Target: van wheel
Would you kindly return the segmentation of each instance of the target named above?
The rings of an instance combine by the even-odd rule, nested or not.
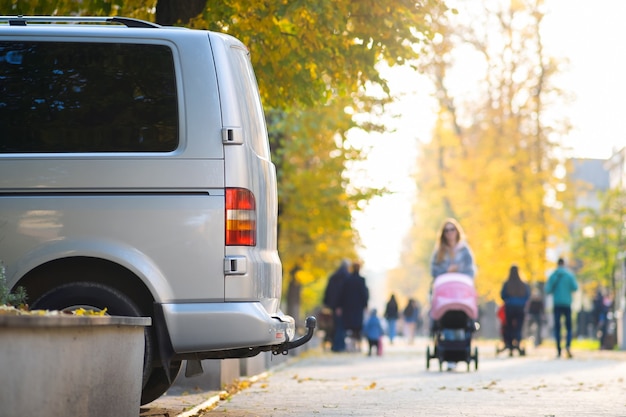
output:
[[[87,310],[100,311],[106,309],[106,313],[110,315],[137,317],[144,316],[139,308],[125,295],[116,289],[102,284],[89,282],[76,282],[62,285],[49,291],[33,302],[31,306],[32,309],[41,309],[71,311],[83,308]],[[151,363],[156,348],[156,344],[147,326],[144,331],[145,343],[145,348],[143,368],[143,386],[147,383],[152,370]]]
[[[141,396],[141,405],[147,404],[161,397],[171,386],[182,366],[182,361],[173,361],[170,365],[170,374],[172,377],[171,383],[163,367],[157,367],[153,368],[151,373],[143,388]]]

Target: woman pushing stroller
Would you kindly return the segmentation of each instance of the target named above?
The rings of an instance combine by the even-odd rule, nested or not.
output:
[[[431,274],[434,281],[430,291],[433,296],[431,301],[430,328],[431,335],[436,339],[435,355],[431,356],[427,351],[427,361],[435,356],[439,357],[440,365],[442,360],[448,360],[448,369],[454,369],[457,361],[463,358],[468,361],[474,359],[477,365],[477,352],[472,357],[470,352],[471,332],[467,337],[460,352],[454,352],[450,349],[446,350],[448,344],[439,344],[439,340],[446,329],[451,324],[447,319],[444,324],[440,314],[443,310],[460,308],[460,311],[450,311],[448,317],[460,314],[461,322],[473,323],[477,316],[475,294],[473,283],[476,268],[472,251],[466,241],[463,230],[458,222],[454,219],[449,218],[444,221],[431,258]],[[446,302],[443,309],[441,304],[444,299],[449,301],[452,294],[460,295],[458,285],[470,286],[467,290],[470,296],[465,299],[453,300],[454,307]],[[444,293],[451,291],[443,298],[433,298],[438,294],[433,293],[433,288]],[[466,324],[457,322],[452,326],[456,329],[464,329]],[[443,288],[447,286],[453,286],[447,290]],[[466,292],[462,288],[460,292]],[[469,302],[467,306],[462,304]],[[470,312],[469,316],[465,310]],[[437,305],[435,310],[435,300]]]

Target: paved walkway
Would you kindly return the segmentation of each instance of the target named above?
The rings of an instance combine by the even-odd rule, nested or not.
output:
[[[274,417],[347,416],[493,416],[563,416],[626,416],[626,352],[574,352],[575,359],[555,359],[553,349],[528,350],[526,357],[496,356],[494,343],[476,343],[479,347],[479,370],[467,372],[463,362],[452,372],[441,372],[431,362],[431,371],[426,370],[425,348],[430,341],[422,339],[411,346],[401,343],[387,347],[383,357],[368,357],[361,353],[333,354],[319,350],[310,352],[270,371],[267,375],[226,401],[218,401],[216,407],[209,411],[197,411],[183,416]]]

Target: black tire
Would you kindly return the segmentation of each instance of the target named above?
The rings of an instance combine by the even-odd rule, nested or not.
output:
[[[31,305],[32,309],[64,310],[69,311],[82,308],[100,311],[107,309],[107,314],[120,316],[139,317],[144,315],[138,307],[125,295],[116,289],[102,284],[89,282],[75,282],[56,287],[43,295]],[[152,358],[154,357],[157,345],[152,337],[148,327],[144,329],[145,339],[145,348],[142,380],[143,386],[147,383],[152,372]]]
[[[478,370],[478,349],[476,346],[474,349],[474,354],[475,370]]]
[[[143,388],[141,398],[141,405],[147,404],[161,397],[171,386],[182,365],[182,361],[175,361],[170,364],[171,383],[168,378],[163,367],[157,367],[153,368],[151,373]]]

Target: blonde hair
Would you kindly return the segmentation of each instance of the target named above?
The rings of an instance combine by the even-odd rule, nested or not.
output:
[[[463,230],[458,221],[453,218],[447,218],[442,224],[440,231],[439,238],[436,243],[435,248],[436,256],[436,260],[438,263],[443,261],[446,253],[448,253],[452,258],[455,246],[461,241],[465,240],[465,235]],[[452,246],[448,246],[445,236],[445,228],[449,225],[454,226],[457,231],[457,234],[455,244]]]

